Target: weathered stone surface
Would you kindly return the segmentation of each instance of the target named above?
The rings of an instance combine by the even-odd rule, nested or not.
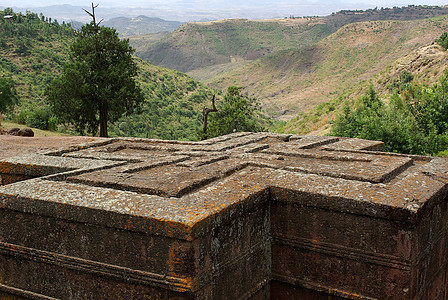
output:
[[[22,297],[49,297],[67,299],[145,299],[194,299],[322,299],[327,296],[368,299],[447,299],[447,262],[448,256],[447,225],[448,163],[446,159],[382,153],[382,143],[365,140],[255,133],[237,133],[201,142],[164,141],[132,138],[110,139],[55,151],[0,160],[0,173],[3,185],[0,192],[0,293]]]

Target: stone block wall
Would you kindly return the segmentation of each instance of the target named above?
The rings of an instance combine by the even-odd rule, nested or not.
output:
[[[384,153],[380,142],[352,139],[255,133],[238,133],[201,142],[182,142],[127,138],[111,139],[56,151],[0,160],[0,174],[3,184],[0,188],[0,295],[11,298],[66,299],[305,299],[447,299],[447,203],[448,163],[447,159]]]

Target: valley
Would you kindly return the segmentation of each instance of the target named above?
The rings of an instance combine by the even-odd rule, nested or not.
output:
[[[412,21],[385,21],[365,22],[346,25],[336,32],[312,46],[299,49],[285,50],[246,64],[246,65],[204,80],[210,86],[221,89],[231,85],[242,85],[249,94],[253,95],[263,102],[265,111],[270,115],[284,120],[288,120],[299,112],[306,112],[317,105],[331,100],[356,88],[359,82],[368,81],[375,75],[398,59],[421,47],[432,44],[444,31],[448,30],[448,17],[439,17],[435,19]]]
[[[252,20],[236,19],[211,22],[184,24],[172,33],[144,44],[138,42],[145,37],[134,36],[130,41],[137,50],[136,54],[154,64],[182,71],[213,88],[223,90],[232,85],[242,86],[245,93],[260,100],[263,105],[263,112],[277,120],[289,122],[300,114],[309,112],[318,105],[355,92],[361,88],[358,83],[369,82],[379,73],[399,59],[418,49],[432,44],[444,31],[448,30],[447,7],[430,7],[411,6],[402,8],[370,10],[366,11],[342,11],[326,17],[291,18],[264,20]]]

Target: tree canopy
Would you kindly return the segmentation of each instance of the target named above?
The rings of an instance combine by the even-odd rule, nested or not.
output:
[[[18,96],[16,92],[14,83],[12,79],[10,78],[4,77],[0,77],[0,113],[3,113],[7,111],[7,109],[11,107],[18,102]]]
[[[207,129],[207,138],[219,136],[234,132],[258,132],[264,129],[262,120],[259,114],[259,105],[255,98],[252,98],[241,94],[242,87],[230,86],[223,100],[217,103],[218,108],[217,112],[210,114],[210,118],[209,125]]]
[[[448,33],[446,32],[444,32],[439,39],[436,40],[437,43],[441,45],[444,49],[448,49]]]
[[[448,148],[448,72],[442,77],[439,84],[429,87],[416,84],[410,84],[413,78],[404,72],[397,89],[387,105],[379,98],[372,85],[368,92],[355,103],[346,102],[342,112],[336,119],[332,129],[332,135],[384,141],[386,151],[413,154],[430,154],[434,155]]]
[[[132,55],[134,51],[129,44],[129,40],[120,40],[115,29],[98,25],[94,18],[92,22],[83,26],[77,33],[77,38],[70,48],[71,52],[70,61],[64,67],[63,73],[59,78],[52,81],[46,91],[47,98],[55,114],[63,121],[74,125],[77,131],[82,135],[86,131],[94,136],[100,126],[100,136],[104,137],[108,136],[107,126],[108,122],[115,122],[125,113],[131,113],[143,103],[144,99],[140,88],[135,81],[138,69]]]

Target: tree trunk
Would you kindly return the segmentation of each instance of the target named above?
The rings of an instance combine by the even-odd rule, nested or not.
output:
[[[207,132],[208,116],[210,112],[216,112],[218,111],[215,105],[215,95],[213,95],[212,104],[212,108],[204,108],[202,112],[203,116],[202,120],[203,122],[203,131],[201,139],[203,140],[207,139]]]
[[[108,121],[108,112],[106,108],[102,107],[100,109],[100,137],[108,137],[107,123]]]

